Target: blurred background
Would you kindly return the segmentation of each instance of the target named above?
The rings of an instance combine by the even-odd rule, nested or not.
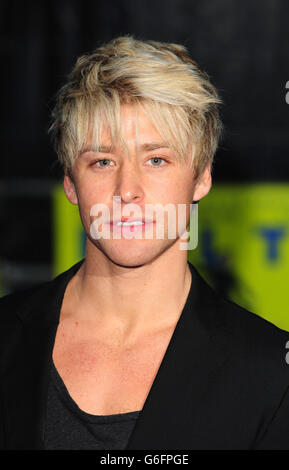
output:
[[[28,1],[2,0],[0,6],[1,38],[0,42],[2,93],[0,183],[0,211],[1,237],[0,260],[0,295],[26,288],[49,279],[66,269],[85,255],[85,240],[76,208],[66,201],[62,188],[62,173],[47,135],[55,94],[66,78],[78,56],[119,35],[131,34],[140,39],[150,39],[181,43],[189,49],[192,57],[208,73],[223,99],[222,116],[226,129],[213,167],[213,190],[199,204],[199,241],[197,249],[188,254],[189,259],[214,288],[223,295],[284,329],[289,330],[289,290],[287,286],[289,274],[289,131],[289,69],[288,65],[289,35],[289,3],[285,0],[129,0],[108,0],[78,1],[72,0]]]

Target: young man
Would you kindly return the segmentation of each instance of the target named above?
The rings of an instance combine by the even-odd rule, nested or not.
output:
[[[8,449],[240,449],[289,448],[289,417],[288,402],[289,370],[285,360],[287,334],[255,315],[221,298],[206,284],[187,260],[187,252],[183,247],[190,219],[191,205],[209,193],[211,185],[211,167],[221,128],[218,112],[219,98],[208,78],[190,58],[182,46],[120,37],[78,60],[66,84],[60,91],[53,116],[52,129],[59,158],[64,168],[64,189],[69,202],[77,204],[87,237],[86,258],[52,281],[22,293],[7,296],[1,300],[1,446]]]

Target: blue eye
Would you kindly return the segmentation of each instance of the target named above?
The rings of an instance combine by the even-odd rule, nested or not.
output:
[[[153,158],[149,159],[149,161],[153,161],[154,163],[158,163],[158,161],[164,162],[166,161],[162,158],[158,157],[151,157]],[[162,166],[159,164],[155,165],[151,165],[153,166],[157,166],[156,167]]]
[[[96,164],[100,163],[101,162],[106,164],[103,165],[96,165],[99,166],[102,168],[108,167],[111,165],[108,163],[112,162],[112,160],[106,159],[99,159],[101,160],[97,160],[97,161],[93,163]]]

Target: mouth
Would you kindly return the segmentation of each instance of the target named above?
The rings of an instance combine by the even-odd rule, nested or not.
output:
[[[119,226],[140,226],[145,224],[147,222],[144,222],[140,220],[135,220],[137,221],[121,221],[113,222],[112,225]]]
[[[122,226],[133,226],[133,225],[137,226],[146,224],[154,222],[152,221],[154,220],[142,218],[140,219],[125,217],[123,217],[119,220],[115,220],[110,223],[111,225]]]
[[[110,225],[111,229],[117,233],[127,233],[138,232],[142,231],[155,223],[154,222],[153,220],[137,219],[122,218],[121,220],[117,220],[110,222]]]

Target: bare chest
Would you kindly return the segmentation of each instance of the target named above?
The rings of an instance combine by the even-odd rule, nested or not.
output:
[[[71,397],[84,412],[97,415],[103,415],[123,413],[142,409],[164,356],[173,331],[164,332],[160,335],[149,338],[132,347],[122,348],[110,345],[98,339],[92,340],[90,336],[66,337],[63,333],[63,329],[59,328],[56,337],[53,353],[54,363]]]

